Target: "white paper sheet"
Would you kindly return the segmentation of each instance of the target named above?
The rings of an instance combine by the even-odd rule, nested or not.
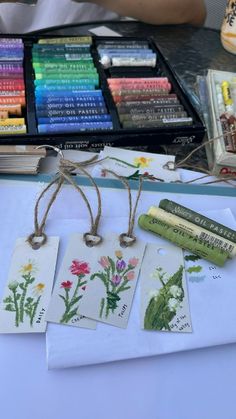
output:
[[[65,326],[49,324],[47,335],[47,359],[49,368],[60,368],[92,364],[108,362],[117,360],[149,356],[191,349],[224,344],[236,341],[236,330],[235,325],[236,309],[235,302],[236,285],[235,278],[236,260],[228,261],[225,268],[221,268],[223,279],[214,281],[210,279],[199,282],[188,281],[189,299],[193,333],[185,334],[145,331],[140,329],[140,317],[139,313],[140,299],[140,290],[138,285],[136,292],[127,329],[123,330],[103,324],[98,324],[97,331],[80,330]],[[235,229],[236,223],[229,210],[216,211],[210,215],[219,221],[224,220],[225,224]],[[125,226],[126,221],[123,217],[116,223],[111,219],[103,220],[103,229],[114,229],[114,225]],[[140,230],[136,230],[138,237],[154,242],[164,243],[165,241]],[[66,227],[69,231],[72,227],[69,220]],[[51,235],[54,229],[52,221],[50,228]],[[63,234],[67,235],[65,229]]]
[[[94,335],[84,330],[79,335],[69,327],[50,325],[47,338],[48,345],[47,350],[49,368],[56,368],[106,362],[119,359],[132,358],[195,348],[212,345],[217,345],[236,341],[236,332],[234,320],[236,316],[235,299],[235,266],[232,266],[232,273],[224,282],[220,283],[221,288],[215,288],[213,296],[209,294],[194,282],[188,282],[189,291],[190,311],[196,309],[196,314],[192,316],[193,334],[186,336],[178,336],[174,334],[162,336],[161,331],[158,341],[152,337],[152,332],[142,331],[139,327],[139,310],[132,309],[128,329],[122,330],[101,324],[98,328],[98,341],[94,340]],[[32,233],[33,210],[36,194],[42,185],[34,183],[14,182],[3,181],[1,185],[0,216],[4,221],[1,226],[0,239],[4,245],[0,249],[0,295],[2,295],[15,239],[20,236]],[[59,257],[60,262],[69,233],[76,231],[87,231],[88,224],[82,225],[79,219],[83,219],[86,224],[88,218],[87,209],[80,197],[70,186],[65,186],[49,214],[50,221],[46,228],[46,233],[60,235],[61,243]],[[236,217],[235,197],[230,197],[189,195],[173,193],[149,192],[144,191],[141,196],[138,213],[146,212],[151,205],[158,204],[160,199],[166,198],[176,201],[197,211],[231,208]],[[103,223],[102,231],[112,226],[112,230],[119,225],[118,230],[124,229],[126,225],[127,207],[127,191],[102,188],[103,217],[126,217],[114,224],[114,219],[108,224]],[[227,225],[236,228],[228,211],[222,216],[216,211],[215,218]],[[86,187],[86,192],[94,207],[96,206],[95,195],[93,189]],[[150,233],[138,231],[139,237],[151,241]],[[216,298],[222,291],[228,293],[222,300],[219,311],[219,302]],[[139,291],[137,287],[133,308],[139,305]],[[139,346],[144,332],[146,336],[145,343]],[[97,349],[92,353],[92,347]],[[64,219],[71,219],[67,223]],[[224,303],[225,310],[221,309]]]

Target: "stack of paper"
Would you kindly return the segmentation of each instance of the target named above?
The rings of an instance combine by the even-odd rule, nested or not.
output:
[[[38,149],[34,146],[26,146],[20,145],[18,146],[0,146],[0,173],[23,174],[37,174],[38,172],[40,160],[46,156],[46,149],[44,148]]]

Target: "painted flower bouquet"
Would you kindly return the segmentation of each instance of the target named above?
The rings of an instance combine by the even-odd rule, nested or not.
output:
[[[114,260],[108,256],[102,256],[99,261],[102,268],[102,270],[94,273],[90,278],[92,281],[96,278],[101,280],[104,285],[106,293],[106,297],[101,299],[99,317],[101,318],[105,316],[107,319],[111,312],[114,313],[118,306],[118,302],[120,301],[120,294],[130,289],[132,287],[128,284],[135,279],[135,270],[134,270],[140,260],[134,257],[129,259],[127,263],[124,259],[121,251],[116,251]]]
[[[181,303],[184,297],[184,291],[182,283],[183,275],[183,266],[180,266],[177,272],[172,276],[169,279],[166,274],[161,267],[157,268],[152,276],[160,281],[162,285],[161,289],[152,292],[150,300],[145,313],[144,322],[144,328],[151,330],[164,330],[171,331],[170,323],[173,319],[178,311],[181,307]]]
[[[84,279],[86,275],[90,274],[90,268],[88,263],[77,260],[73,260],[69,270],[77,279],[74,281],[67,280],[62,282],[60,287],[64,290],[64,295],[60,294],[59,293],[59,297],[63,300],[65,308],[64,312],[60,320],[60,323],[68,323],[74,316],[78,315],[79,302],[83,296],[82,294],[78,295],[80,290],[84,291],[86,287],[87,281]]]
[[[8,284],[8,286],[10,293],[3,301],[5,305],[5,310],[10,312],[15,313],[15,326],[19,328],[19,325],[25,321],[25,315],[29,318],[30,325],[33,326],[40,300],[45,288],[45,283],[39,283],[35,285],[31,285],[35,282],[35,275],[34,275],[37,271],[37,269],[33,262],[30,259],[27,264],[23,265],[20,270],[22,280],[18,282],[19,281],[13,281]]]

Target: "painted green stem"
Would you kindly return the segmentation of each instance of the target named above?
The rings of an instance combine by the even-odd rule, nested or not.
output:
[[[41,297],[40,295],[35,303],[34,302],[32,314],[30,316],[30,325],[33,326],[33,323],[36,313]]]
[[[15,290],[11,291],[13,292],[14,301],[15,311],[15,323],[16,327],[19,327],[19,309],[16,295],[17,291]]]

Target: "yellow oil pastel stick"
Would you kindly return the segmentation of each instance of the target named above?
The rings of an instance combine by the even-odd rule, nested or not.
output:
[[[80,36],[78,37],[73,37],[49,38],[43,38],[39,39],[38,43],[41,44],[91,44],[92,42],[92,37],[88,36]]]
[[[16,126],[21,125],[25,125],[25,119],[23,118],[5,118],[7,119],[0,120],[0,126],[10,126],[14,125]]]

